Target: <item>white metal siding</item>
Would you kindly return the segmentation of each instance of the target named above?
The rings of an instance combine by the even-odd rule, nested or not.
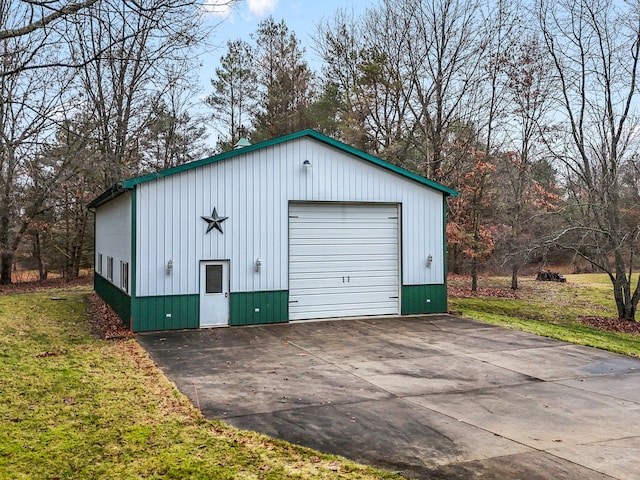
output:
[[[403,284],[443,284],[443,194],[309,137],[302,137],[297,139],[138,185],[137,190],[137,260],[138,270],[137,295],[198,294],[198,261],[211,259],[230,260],[231,292],[281,290],[288,290],[288,201],[370,202],[402,204],[402,266]],[[229,217],[222,225],[224,235],[215,230],[205,235],[207,224],[199,217],[211,214],[215,206],[219,215]],[[168,259],[173,259],[173,273],[166,276],[165,269]],[[255,272],[254,264],[258,257],[262,262],[261,272]],[[425,260],[430,255],[434,258],[431,268],[425,268]],[[305,168],[301,165],[306,158],[312,162],[312,168]]]
[[[131,279],[131,193],[125,193],[96,209],[95,256],[95,263],[99,261],[99,254],[102,254],[102,276],[107,279],[107,257],[113,257],[113,278],[112,283],[119,288],[121,284],[120,262],[127,262],[129,266],[129,279]]]
[[[398,209],[396,205],[346,204],[291,204],[289,211],[289,320],[366,315],[399,314],[399,280]]]

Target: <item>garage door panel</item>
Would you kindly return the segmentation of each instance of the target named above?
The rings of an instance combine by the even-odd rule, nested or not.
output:
[[[361,246],[374,247],[381,244],[388,245],[397,245],[398,241],[395,235],[378,235],[377,232],[367,231],[358,237],[346,238],[310,238],[302,240],[298,239],[290,241],[290,246],[294,250],[308,248],[316,248],[320,246],[334,247],[337,246]],[[332,233],[335,236],[337,232]]]
[[[337,229],[341,229],[347,227],[349,230],[342,233],[349,235],[357,235],[364,232],[373,231],[387,232],[389,233],[394,231],[393,225],[389,225],[389,221],[394,221],[398,219],[389,219],[383,222],[374,222],[370,221],[364,222],[331,222],[311,224],[307,224],[291,225],[290,231],[305,236],[318,236],[322,237],[335,238],[332,234]]]
[[[355,234],[352,229],[340,228],[346,231],[342,232],[341,238],[336,238],[336,231],[330,235],[322,236],[315,236],[309,235],[307,231],[304,238],[299,238],[295,237],[290,241],[290,245],[296,246],[324,244],[328,245],[345,244],[375,244],[382,242],[397,244],[397,232],[384,230],[378,231],[367,229]],[[295,232],[290,233],[295,234]]]
[[[312,284],[315,282],[323,281],[339,283],[347,283],[370,282],[384,281],[397,285],[397,278],[387,270],[382,269],[378,271],[372,271],[364,270],[360,272],[354,271],[346,275],[337,275],[332,272],[319,272],[305,273],[305,272],[290,274],[290,279],[296,282],[299,286],[303,287],[305,282]]]
[[[389,217],[397,218],[397,208],[395,205],[383,206],[373,204],[369,205],[363,204],[357,205],[353,204],[349,205],[345,204],[341,205],[327,205],[316,204],[311,206],[315,211],[312,212],[307,209],[308,205],[292,205],[289,215],[291,224],[296,224],[300,223],[309,224],[325,222],[361,223],[369,221],[376,221],[380,222]],[[357,211],[357,215],[353,215],[353,211]]]
[[[351,240],[356,239],[362,241],[368,241],[372,238],[371,233],[376,234],[372,237],[376,239],[397,239],[397,230],[394,228],[367,225],[360,228],[354,225],[344,224],[346,225],[332,225],[322,229],[312,230],[308,229],[290,230],[291,244],[306,243],[318,240],[324,240],[333,243],[340,240]],[[336,230],[341,230],[340,238],[336,236]]]
[[[397,314],[397,308],[395,304],[377,303],[372,303],[360,304],[355,303],[338,306],[324,305],[318,305],[313,307],[318,314],[312,318],[332,318],[356,316],[377,315],[392,315]],[[292,320],[302,320],[310,317],[304,317],[306,309],[298,311],[293,305],[290,308],[290,318],[293,314]]]
[[[396,244],[384,243],[372,245],[354,244],[318,245],[303,245],[291,253],[291,258],[295,260],[304,260],[299,257],[312,256],[326,256],[339,258],[340,257],[354,257],[354,259],[363,258],[374,259],[379,255],[387,254],[390,248],[396,248]]]
[[[390,277],[376,277],[372,276],[368,277],[351,278],[348,282],[346,275],[344,283],[340,277],[336,278],[302,279],[297,282],[296,294],[300,295],[304,295],[315,292],[321,294],[329,289],[337,289],[345,291],[348,294],[364,293],[369,290],[373,290],[376,287],[384,287],[386,293],[396,293],[397,279]],[[291,299],[295,295],[290,295]]]
[[[318,278],[331,277],[336,278],[341,277],[345,274],[341,270],[344,266],[344,262],[324,262],[326,265],[321,265],[322,262],[307,262],[297,265],[289,271],[289,278],[295,281],[302,278]],[[365,259],[359,262],[353,262],[350,271],[354,276],[367,276],[371,271],[375,275],[395,269],[395,260],[391,260],[379,261],[373,264]],[[335,269],[322,272],[317,271],[320,267],[324,267],[328,269],[332,268]]]
[[[368,309],[377,306],[383,308],[395,307],[396,303],[396,299],[379,299],[376,301],[368,301],[344,298],[337,294],[335,295],[331,295],[330,301],[323,300],[321,296],[309,296],[309,304],[297,305],[295,301],[292,303],[291,308],[294,309],[298,307],[307,308],[311,306],[314,308],[314,312],[333,311],[342,309],[351,311],[360,308],[366,308]]]
[[[317,305],[318,303],[325,302],[332,305],[344,303],[376,303],[381,301],[385,302],[389,301],[395,301],[397,295],[391,295],[383,290],[376,291],[376,295],[373,299],[368,296],[366,287],[354,287],[348,291],[341,289],[330,288],[326,289],[309,289],[289,297],[292,302],[297,300],[299,304],[302,299],[310,304]]]
[[[367,223],[362,225],[350,224],[344,224],[340,225],[332,224],[327,224],[326,226],[315,228],[308,227],[296,229],[294,228],[290,229],[293,242],[308,239],[321,239],[336,240],[335,229],[343,229],[341,238],[358,238],[365,241],[368,237],[368,232],[376,231],[376,237],[381,236],[389,238],[395,238],[396,230],[386,224],[382,225],[378,225]]]
[[[328,248],[322,249],[317,249],[313,255],[290,255],[290,261],[293,263],[291,272],[301,271],[305,271],[309,269],[313,271],[331,271],[341,275],[347,270],[356,269],[376,270],[382,268],[390,268],[396,270],[397,258],[384,253],[382,249],[375,249],[367,251],[363,248],[355,249],[343,249],[339,250]],[[348,261],[348,265],[344,264]]]
[[[289,315],[291,320],[300,319],[399,313],[399,280],[398,209],[396,205],[316,204],[292,204],[290,208]]]

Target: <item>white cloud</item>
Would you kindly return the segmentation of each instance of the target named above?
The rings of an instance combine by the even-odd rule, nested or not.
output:
[[[202,5],[202,9],[205,13],[212,14],[217,16],[226,17],[230,16],[232,12],[234,2],[231,0],[205,0]]]
[[[247,2],[249,10],[256,16],[261,17],[274,11],[275,7],[277,6],[278,0],[248,0]]]

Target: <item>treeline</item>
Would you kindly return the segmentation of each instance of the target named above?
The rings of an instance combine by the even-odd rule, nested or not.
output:
[[[91,199],[117,181],[148,171],[172,166],[198,158],[204,154],[204,121],[190,114],[190,103],[196,89],[194,48],[207,39],[198,1],[144,0],[0,0],[0,284],[12,283],[12,269],[35,268],[42,279],[52,270],[68,277],[76,277],[81,269],[92,266],[93,227],[91,215],[86,206]]]
[[[312,36],[314,49],[321,59],[321,72],[312,72],[296,34],[272,18],[262,22],[250,41],[231,41],[212,82],[213,92],[208,98],[221,135],[218,149],[230,149],[242,136],[257,141],[310,127],[398,165],[461,191],[448,204],[449,271],[472,275],[472,288],[476,288],[480,269],[489,266],[511,271],[513,288],[517,288],[519,274],[525,267],[563,264],[610,274],[620,317],[633,319],[640,294],[637,284],[630,284],[639,237],[638,85],[637,80],[640,43],[640,3],[599,0],[522,1],[482,0],[382,0],[360,15],[342,10],[321,21]]]
[[[219,131],[217,151],[229,150],[243,136],[254,143],[309,127],[460,191],[448,204],[449,271],[472,274],[474,288],[481,268],[509,269],[515,289],[519,273],[529,265],[568,263],[610,274],[620,318],[634,318],[640,290],[631,282],[639,231],[638,90],[637,80],[640,43],[640,4],[607,0],[514,1],[492,0],[381,0],[359,15],[342,9],[319,21],[315,32],[292,32],[283,21],[264,20],[250,39],[229,41],[207,93],[211,124]],[[203,142],[205,119],[190,117],[189,99],[194,97],[192,50],[205,39],[196,3],[147,0],[136,2],[94,1],[68,3],[78,10],[63,12],[64,2],[5,2],[0,28],[4,62],[0,66],[0,93],[5,100],[0,113],[2,177],[0,207],[0,246],[3,252],[0,282],[6,282],[18,246],[30,245],[41,269],[61,268],[73,276],[89,251],[90,227],[86,201],[118,179],[189,161],[205,153]],[[63,14],[43,27],[19,31],[35,17],[49,14],[55,4]],[[320,60],[319,72],[312,69],[298,34],[312,37],[313,50]]]

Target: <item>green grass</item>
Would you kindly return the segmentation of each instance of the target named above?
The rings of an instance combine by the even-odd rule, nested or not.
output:
[[[597,274],[587,275],[568,275],[566,284],[550,282],[538,282],[531,278],[521,278],[519,282],[518,299],[493,297],[489,296],[468,298],[449,297],[449,307],[466,317],[493,324],[499,325],[569,342],[584,345],[633,356],[640,357],[640,335],[611,332],[605,332],[577,321],[577,316],[595,316],[618,317],[608,276]],[[509,290],[510,277],[488,277],[480,279],[479,286]],[[453,286],[464,285],[465,280],[455,279],[449,282]]]
[[[90,336],[84,300],[90,289],[72,289],[0,296],[0,457],[0,479],[98,479],[102,478],[223,479],[369,479],[400,478],[395,475],[359,465],[341,458],[322,454],[254,433],[240,431],[217,421],[206,421],[162,374],[134,340],[100,341]]]

